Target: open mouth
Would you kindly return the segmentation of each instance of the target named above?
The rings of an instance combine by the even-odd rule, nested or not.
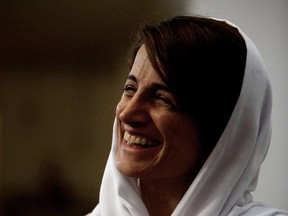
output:
[[[134,135],[132,135],[127,132],[125,132],[124,135],[124,139],[131,147],[140,148],[148,148],[153,147],[159,145],[159,143],[155,141],[147,139],[147,138],[142,137]]]

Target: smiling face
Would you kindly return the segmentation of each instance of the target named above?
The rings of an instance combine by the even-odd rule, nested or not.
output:
[[[116,110],[116,117],[118,121],[118,146],[116,156],[116,165],[119,171],[128,176],[150,179],[169,178],[182,178],[193,177],[199,169],[200,155],[200,144],[198,140],[198,131],[195,122],[189,118],[178,108],[177,99],[170,89],[163,82],[153,68],[146,51],[145,46],[142,46],[137,53],[135,60],[124,87],[124,92]]]

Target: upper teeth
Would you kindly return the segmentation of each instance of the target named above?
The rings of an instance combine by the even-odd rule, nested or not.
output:
[[[132,144],[138,144],[152,146],[152,145],[156,145],[157,143],[142,137],[137,136],[133,135],[130,135],[127,131],[126,133],[125,131],[124,136],[125,141],[126,141]]]

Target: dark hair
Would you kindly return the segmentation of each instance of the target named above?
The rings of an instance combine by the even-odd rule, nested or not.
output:
[[[226,126],[240,94],[245,68],[247,50],[244,39],[240,34],[237,29],[223,21],[218,21],[210,18],[187,16],[178,16],[161,22],[154,25],[144,25],[139,32],[131,50],[130,63],[132,65],[138,50],[144,44],[146,48],[149,58],[154,68],[161,78],[175,93],[180,105],[181,109],[194,119],[195,119],[199,127],[201,144],[205,159],[210,154]]]

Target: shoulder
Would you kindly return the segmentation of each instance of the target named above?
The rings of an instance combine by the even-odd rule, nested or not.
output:
[[[98,204],[91,213],[86,214],[85,216],[100,216],[100,205]]]
[[[288,216],[288,211],[274,208],[269,207],[262,203],[256,202],[252,202],[248,204],[243,206],[234,206],[228,215],[229,216],[271,216]]]

